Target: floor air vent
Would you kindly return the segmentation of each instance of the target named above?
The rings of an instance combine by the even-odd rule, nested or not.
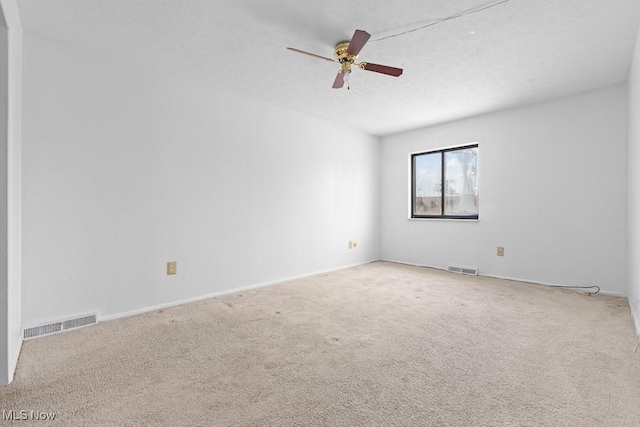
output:
[[[97,323],[97,314],[92,314],[90,315],[82,316],[80,317],[51,323],[29,328],[23,330],[23,339],[28,339],[60,332]]]
[[[449,265],[447,271],[461,274],[472,275],[478,275],[478,268],[468,267],[459,266],[453,265]]]
[[[55,323],[44,325],[38,326],[30,328],[24,330],[24,334],[23,338],[26,339],[32,338],[43,335],[46,335],[62,331],[62,323],[58,322],[59,323]]]

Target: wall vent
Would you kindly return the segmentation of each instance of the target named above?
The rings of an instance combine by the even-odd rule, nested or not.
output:
[[[25,339],[34,338],[38,336],[46,335],[62,331],[62,323],[58,322],[57,323],[53,323],[45,325],[42,325],[30,328],[24,330],[23,338]]]
[[[95,313],[91,315],[88,315],[83,317],[67,320],[62,322],[62,326],[63,330],[67,330],[80,327],[89,325],[94,324],[97,322]]]
[[[71,319],[49,323],[50,324],[41,325],[29,328],[23,330],[23,338],[25,340],[37,337],[61,332],[72,329],[90,325],[97,323],[97,314],[92,314]]]
[[[449,265],[447,269],[447,271],[456,273],[460,274],[471,275],[478,275],[478,268],[453,265]]]

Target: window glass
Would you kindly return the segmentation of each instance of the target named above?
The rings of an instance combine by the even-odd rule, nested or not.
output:
[[[445,215],[450,216],[478,216],[477,160],[477,147],[462,150],[450,151],[444,152],[445,175]]]
[[[442,215],[442,200],[441,196],[442,188],[442,162],[440,153],[434,153],[414,157],[415,183],[414,210],[414,214],[421,215]]]

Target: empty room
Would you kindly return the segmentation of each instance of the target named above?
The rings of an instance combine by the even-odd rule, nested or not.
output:
[[[0,248],[0,425],[249,426],[639,426],[640,417],[640,0],[616,0],[296,1],[118,0],[0,0]]]

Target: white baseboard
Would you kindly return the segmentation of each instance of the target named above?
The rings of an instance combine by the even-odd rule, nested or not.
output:
[[[399,264],[414,266],[419,267],[431,268],[446,271],[448,270],[445,268],[431,265],[423,264],[412,263],[403,261],[400,261],[388,259],[382,259],[379,261],[389,262]]]
[[[479,276],[486,277],[495,278],[505,280],[514,281],[532,284],[547,286],[565,286],[569,287],[571,285],[553,283],[549,282],[539,281],[505,276],[495,275],[483,273],[480,270]],[[447,269],[442,267],[420,264],[411,263],[407,262],[384,259],[381,260],[384,261],[396,263],[421,267],[431,268],[440,270],[447,271]],[[601,287],[600,294],[621,297],[627,298],[627,295],[622,293],[604,290],[603,291]]]
[[[21,336],[16,340],[17,344],[14,353],[11,358],[9,362],[10,363],[9,370],[9,374],[8,383],[11,383],[13,379],[16,370],[19,357],[20,354],[23,341]]]
[[[99,322],[112,320],[142,314],[149,312],[181,305],[199,301],[225,295],[254,289],[277,284],[313,276],[363,265],[378,261],[377,259],[349,265],[348,265],[321,271],[269,281],[212,293],[190,298],[165,303],[141,308],[124,312],[107,315],[103,316],[99,315]]]
[[[480,274],[481,276],[494,278],[512,281],[516,281],[526,283],[539,285],[546,286],[561,286],[565,287],[569,289],[580,289],[578,288],[572,288],[571,285],[552,283],[553,282],[536,281],[527,279],[515,278],[504,276],[485,274]],[[622,293],[604,290],[599,286],[600,290],[598,293],[604,295],[620,297],[627,298],[627,295]]]
[[[640,341],[640,318],[636,308],[636,304],[632,301],[631,297],[628,297],[628,300],[633,320],[636,332],[636,335]]]

